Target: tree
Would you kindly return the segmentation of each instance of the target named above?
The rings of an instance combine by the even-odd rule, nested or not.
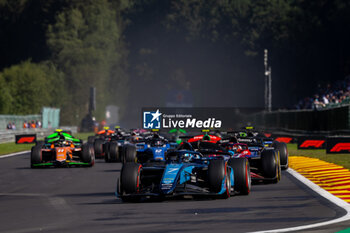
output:
[[[0,74],[0,112],[3,114],[15,114],[19,115],[26,114],[38,114],[43,106],[51,106],[53,107],[60,106],[64,100],[64,93],[62,86],[63,76],[51,63],[44,63],[36,64],[26,60],[18,65],[14,65],[9,68],[4,69]]]
[[[59,69],[63,71],[65,75],[65,83],[71,102],[65,104],[62,111],[63,115],[62,120],[68,123],[79,123],[80,119],[86,115],[88,111],[89,90],[90,86],[96,87],[97,93],[97,115],[99,119],[104,119],[104,114],[105,106],[110,103],[117,104],[122,107],[123,103],[123,98],[126,94],[127,75],[124,70],[126,54],[122,37],[122,23],[117,21],[119,9],[113,9],[113,5],[106,0],[98,1],[89,0],[91,1],[73,1],[70,5],[57,15],[55,24],[49,26],[47,34],[47,42],[52,53],[52,59]]]

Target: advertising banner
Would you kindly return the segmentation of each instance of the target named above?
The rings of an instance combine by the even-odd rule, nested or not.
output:
[[[301,136],[297,138],[298,142],[298,149],[326,149],[326,138],[323,136]]]
[[[350,137],[329,137],[325,140],[327,141],[326,149],[326,153],[350,153]]]
[[[15,135],[15,143],[17,144],[21,144],[36,143],[36,134],[22,134],[20,135]]]

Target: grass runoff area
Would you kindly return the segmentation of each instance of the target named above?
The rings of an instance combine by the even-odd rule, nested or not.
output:
[[[12,153],[30,150],[31,148],[34,144],[15,144],[15,142],[12,142],[8,143],[4,143],[0,144],[0,156]],[[90,132],[86,133],[80,133],[74,134],[74,137],[81,139],[85,142],[86,141],[87,141],[88,136],[93,136],[94,134],[93,132]]]
[[[348,169],[350,169],[350,154],[326,154],[326,150],[324,149],[319,149],[315,150],[311,149],[297,149],[297,144],[287,144],[288,146],[289,156],[304,156],[314,158],[316,158],[339,165],[340,165]]]

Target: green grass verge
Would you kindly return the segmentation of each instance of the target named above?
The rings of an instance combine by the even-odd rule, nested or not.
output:
[[[18,152],[29,150],[31,149],[31,147],[35,144],[16,144],[13,142],[9,143],[4,143],[0,144],[0,155],[3,155]],[[95,134],[92,132],[88,132],[90,133],[80,133],[74,134],[75,137],[81,139],[85,142],[87,141],[88,136],[91,136]]]
[[[35,144],[16,144],[13,142],[9,143],[4,143],[0,144],[0,155],[3,155],[17,152],[24,151],[32,149],[30,148]]]
[[[348,169],[350,169],[350,154],[326,154],[326,150],[325,149],[313,150],[297,149],[297,144],[287,144],[290,157],[291,156],[304,156],[314,158],[316,158],[329,162],[339,165],[343,166]]]

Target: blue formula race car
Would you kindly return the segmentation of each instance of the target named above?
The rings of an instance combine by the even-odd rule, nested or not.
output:
[[[175,143],[169,143],[167,139],[166,139],[156,133],[153,135],[142,138],[133,145],[128,145],[125,150],[125,162],[138,162],[142,164],[148,162],[161,162],[166,160],[166,155],[169,149],[175,150],[179,144]]]
[[[166,157],[167,159],[165,163],[151,163],[147,164],[133,163],[127,163],[123,165],[121,173],[117,183],[116,195],[124,201],[138,201],[143,198],[150,198],[155,197],[162,198],[180,196],[207,196],[221,198],[227,198],[234,194],[248,195],[250,191],[250,177],[249,164],[247,158],[242,158],[226,160],[219,156],[215,157],[205,157],[199,152],[183,150],[169,152]]]

